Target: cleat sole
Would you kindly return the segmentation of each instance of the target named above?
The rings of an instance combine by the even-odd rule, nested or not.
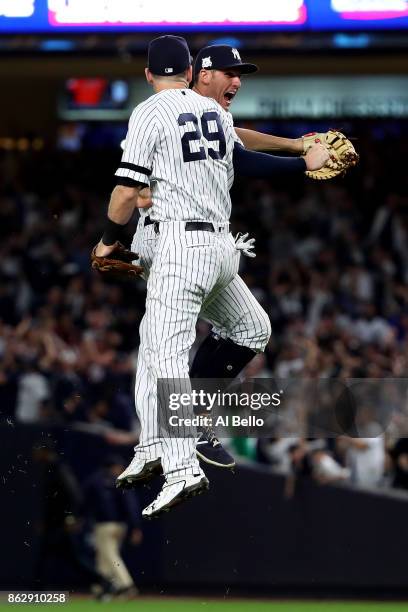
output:
[[[130,475],[124,478],[116,480],[116,488],[125,489],[130,489],[134,487],[149,481],[154,477],[162,474],[162,468],[160,459],[150,462],[145,467],[139,474],[135,475]]]
[[[179,495],[175,498],[167,505],[161,509],[155,512],[151,515],[141,515],[147,520],[151,520],[157,518],[159,518],[162,514],[167,513],[176,506],[183,502],[194,497],[201,495],[209,489],[209,483],[208,479],[204,477],[200,482],[196,484],[181,491]]]
[[[236,462],[234,461],[233,463],[225,464],[217,462],[208,458],[202,454],[196,449],[196,454],[200,460],[210,465],[216,466],[217,467],[229,469],[233,470],[236,466]]]

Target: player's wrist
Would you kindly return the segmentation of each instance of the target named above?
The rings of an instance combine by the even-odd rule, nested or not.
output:
[[[112,251],[114,247],[114,245],[112,245],[108,246],[104,244],[102,240],[100,240],[96,246],[94,251],[94,255],[98,257],[107,257]]]
[[[274,147],[278,150],[280,150],[295,154],[299,156],[304,154],[304,144],[302,138],[282,138],[275,142],[278,146]]]
[[[293,148],[292,150],[293,152],[298,154],[299,155],[303,155],[304,153],[304,142],[302,137],[294,139],[293,140]]]
[[[105,222],[104,232],[102,237],[101,242],[104,246],[110,246],[114,245],[118,241],[123,243],[124,230],[127,224],[120,224],[115,222],[108,217]]]

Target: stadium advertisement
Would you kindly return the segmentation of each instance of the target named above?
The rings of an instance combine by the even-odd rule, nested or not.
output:
[[[112,32],[124,31],[221,30],[263,30],[292,31],[399,29],[408,28],[408,0],[289,0],[266,3],[262,0],[253,0],[249,3],[244,0],[227,0],[222,3],[210,0],[205,3],[189,4],[187,12],[184,0],[175,0],[170,3],[165,0],[141,0],[137,3],[132,0],[95,0],[91,3],[80,0],[0,0],[0,33],[36,32],[40,33],[89,31]]]
[[[268,4],[261,0],[254,0],[249,4],[241,0],[237,2],[231,0],[221,3],[210,0],[210,2],[191,4],[186,12],[186,3],[182,0],[175,0],[170,3],[165,0],[142,0],[136,3],[132,0],[97,0],[91,3],[86,3],[81,0],[3,0],[0,4],[0,31],[21,32],[27,31],[48,32],[61,30],[68,31],[86,30],[91,31],[167,30],[186,29],[244,29],[248,28],[287,29],[300,29],[306,27],[307,13],[305,0],[287,0],[283,3]]]
[[[408,77],[400,75],[367,75],[347,76],[281,77],[251,77],[251,89],[242,88],[234,103],[234,118],[248,120],[306,118],[310,119],[329,118],[363,118],[378,117],[385,118],[408,118]],[[72,78],[67,80],[60,92],[58,104],[58,117],[66,121],[126,121],[134,107],[149,96],[150,90],[145,78],[137,78],[129,80],[110,80],[95,78]]]
[[[311,0],[307,3],[308,19],[308,27],[313,30],[374,30],[403,29],[408,27],[408,0]]]
[[[349,117],[366,118],[371,117],[394,118],[408,117],[408,79],[404,76],[378,75],[374,77],[369,75],[354,76],[272,77],[253,77],[250,90],[243,88],[234,104],[234,117],[252,119],[271,118],[283,119],[301,117],[313,119],[320,118],[338,118]]]

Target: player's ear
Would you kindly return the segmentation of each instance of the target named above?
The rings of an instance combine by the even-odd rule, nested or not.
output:
[[[147,68],[145,68],[145,75],[147,82],[151,85],[153,85],[153,76],[149,69]]]
[[[191,65],[187,70],[186,73],[186,79],[189,84],[190,84],[193,78],[192,67]]]
[[[211,79],[211,70],[201,69],[199,73],[199,75],[200,81],[206,85],[208,85]]]

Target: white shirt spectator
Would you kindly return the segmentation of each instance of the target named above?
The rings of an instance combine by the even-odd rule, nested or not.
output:
[[[377,437],[367,438],[358,438],[358,442],[363,444],[364,448],[359,448],[355,446],[350,446],[347,451],[346,460],[348,466],[351,472],[351,481],[360,486],[372,487],[379,486],[383,476],[385,461],[384,439],[382,435]]]
[[[275,375],[279,378],[288,378],[292,375],[295,375],[302,371],[304,367],[304,360],[302,357],[298,357],[290,360],[283,360],[279,362],[277,366],[275,371]]]
[[[358,339],[364,343],[371,343],[386,344],[392,333],[392,328],[382,317],[374,317],[373,319],[369,320],[361,318],[357,320],[353,326],[353,330]]]
[[[361,267],[356,267],[351,269],[342,276],[340,283],[342,289],[346,290],[357,299],[367,301],[372,301],[374,296],[374,280],[372,275],[365,269]]]
[[[330,455],[326,452],[322,451],[313,458],[313,473],[316,479],[325,482],[330,482],[342,480],[348,480],[350,477],[350,470],[342,466]]]
[[[277,472],[287,475],[290,473],[291,465],[291,458],[289,454],[289,450],[291,446],[298,444],[300,439],[297,437],[287,437],[283,438],[280,438],[272,442],[268,442],[264,441],[262,448],[263,452]]]
[[[17,398],[16,415],[16,419],[22,423],[36,423],[40,418],[40,408],[41,402],[49,398],[50,392],[47,378],[38,372],[33,371],[23,374],[20,379]]]

